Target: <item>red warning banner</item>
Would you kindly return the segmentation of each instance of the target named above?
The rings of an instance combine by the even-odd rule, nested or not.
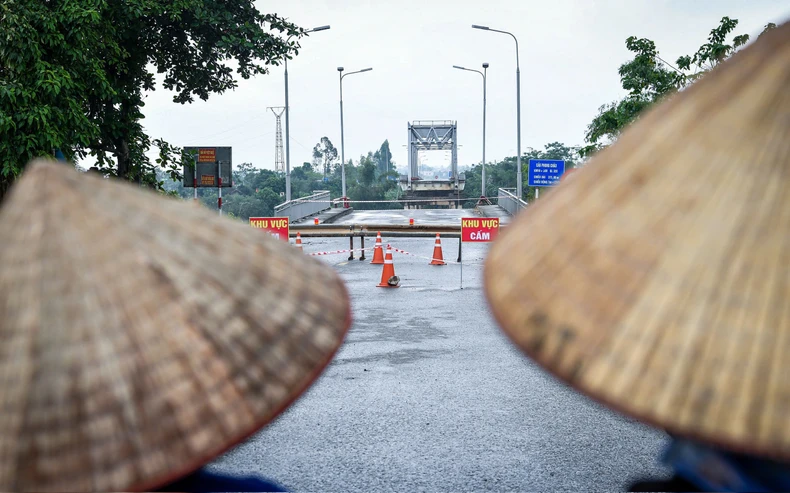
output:
[[[499,227],[499,218],[462,218],[462,242],[492,242],[498,233]]]
[[[250,217],[249,219],[251,227],[258,229],[266,230],[276,238],[281,239],[287,242],[289,241],[289,222],[288,218],[274,217]]]

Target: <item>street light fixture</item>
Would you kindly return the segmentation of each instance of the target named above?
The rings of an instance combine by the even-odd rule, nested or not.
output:
[[[286,203],[291,200],[290,164],[290,157],[289,118],[289,94],[287,56],[285,62],[284,81],[285,79],[285,147],[286,181]],[[329,25],[325,25],[310,29],[305,31],[305,34],[315,32],[331,29]],[[289,41],[292,36],[289,36],[286,42]]]
[[[523,183],[521,161],[521,124],[520,111],[521,107],[520,102],[520,73],[518,49],[518,40],[512,33],[508,32],[489,28],[488,26],[472,25],[472,28],[488,31],[506,34],[510,35],[514,39],[516,46],[516,56],[517,68],[516,72],[517,80],[517,194],[520,200],[522,197],[522,193]]]
[[[486,89],[487,69],[490,65],[486,62],[482,64],[483,72],[476,70],[454,65],[453,68],[477,73],[481,75],[483,79],[483,129],[482,148],[481,179],[482,183],[481,199],[485,199],[486,195],[485,163],[486,128]]]
[[[371,68],[367,68],[360,70],[343,74],[344,67],[338,67],[340,86],[340,106],[341,128],[341,172],[342,194],[342,198],[345,207],[348,207],[346,192],[345,160],[344,153],[344,133],[343,110],[343,87],[342,83],[345,76],[361,73],[374,70]]]

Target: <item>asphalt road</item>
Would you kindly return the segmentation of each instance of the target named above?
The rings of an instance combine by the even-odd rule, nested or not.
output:
[[[485,302],[482,286],[482,264],[487,246],[465,244],[464,249],[464,290],[459,289],[460,268],[456,265],[428,266],[425,259],[396,254],[394,264],[402,286],[398,289],[377,288],[382,268],[342,256],[318,257],[334,266],[349,285],[355,320],[345,344],[319,381],[280,418],[242,445],[212,463],[213,468],[239,474],[259,474],[275,480],[295,491],[330,491],[613,490],[621,490],[633,479],[667,474],[657,459],[665,443],[665,435],[607,410],[559,383],[518,352],[498,329]],[[425,257],[432,255],[433,239],[392,239],[392,245]],[[346,239],[306,239],[305,252],[348,248]],[[445,259],[457,259],[457,239],[444,242]]]

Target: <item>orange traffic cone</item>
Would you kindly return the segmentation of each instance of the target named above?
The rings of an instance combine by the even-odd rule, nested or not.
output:
[[[300,237],[300,232],[297,232],[296,240],[295,244],[297,248],[301,251],[303,251],[301,236]]]
[[[442,247],[441,246],[440,234],[438,233],[436,234],[435,245],[432,260],[429,265],[446,265],[446,263],[443,259]]]
[[[393,261],[391,247],[392,246],[388,245],[384,262],[381,281],[376,287],[394,288],[398,287],[399,279],[395,274]]]
[[[381,236],[379,231],[377,234],[374,250],[373,258],[370,264],[384,264],[384,255],[382,241]]]

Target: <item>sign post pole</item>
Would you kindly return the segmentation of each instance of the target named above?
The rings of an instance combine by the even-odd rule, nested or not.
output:
[[[539,197],[539,188],[536,188],[535,191],[535,199],[537,200]]]
[[[222,216],[222,182],[221,169],[221,165],[219,161],[217,161],[217,166],[218,188],[218,207],[219,215]]]
[[[463,287],[463,262],[461,257],[460,264],[460,288],[462,291]],[[459,257],[460,259],[460,254]]]
[[[194,159],[194,175],[193,179],[194,195],[194,200],[196,201],[198,200],[197,183],[197,178],[198,172],[197,159],[198,158]]]

